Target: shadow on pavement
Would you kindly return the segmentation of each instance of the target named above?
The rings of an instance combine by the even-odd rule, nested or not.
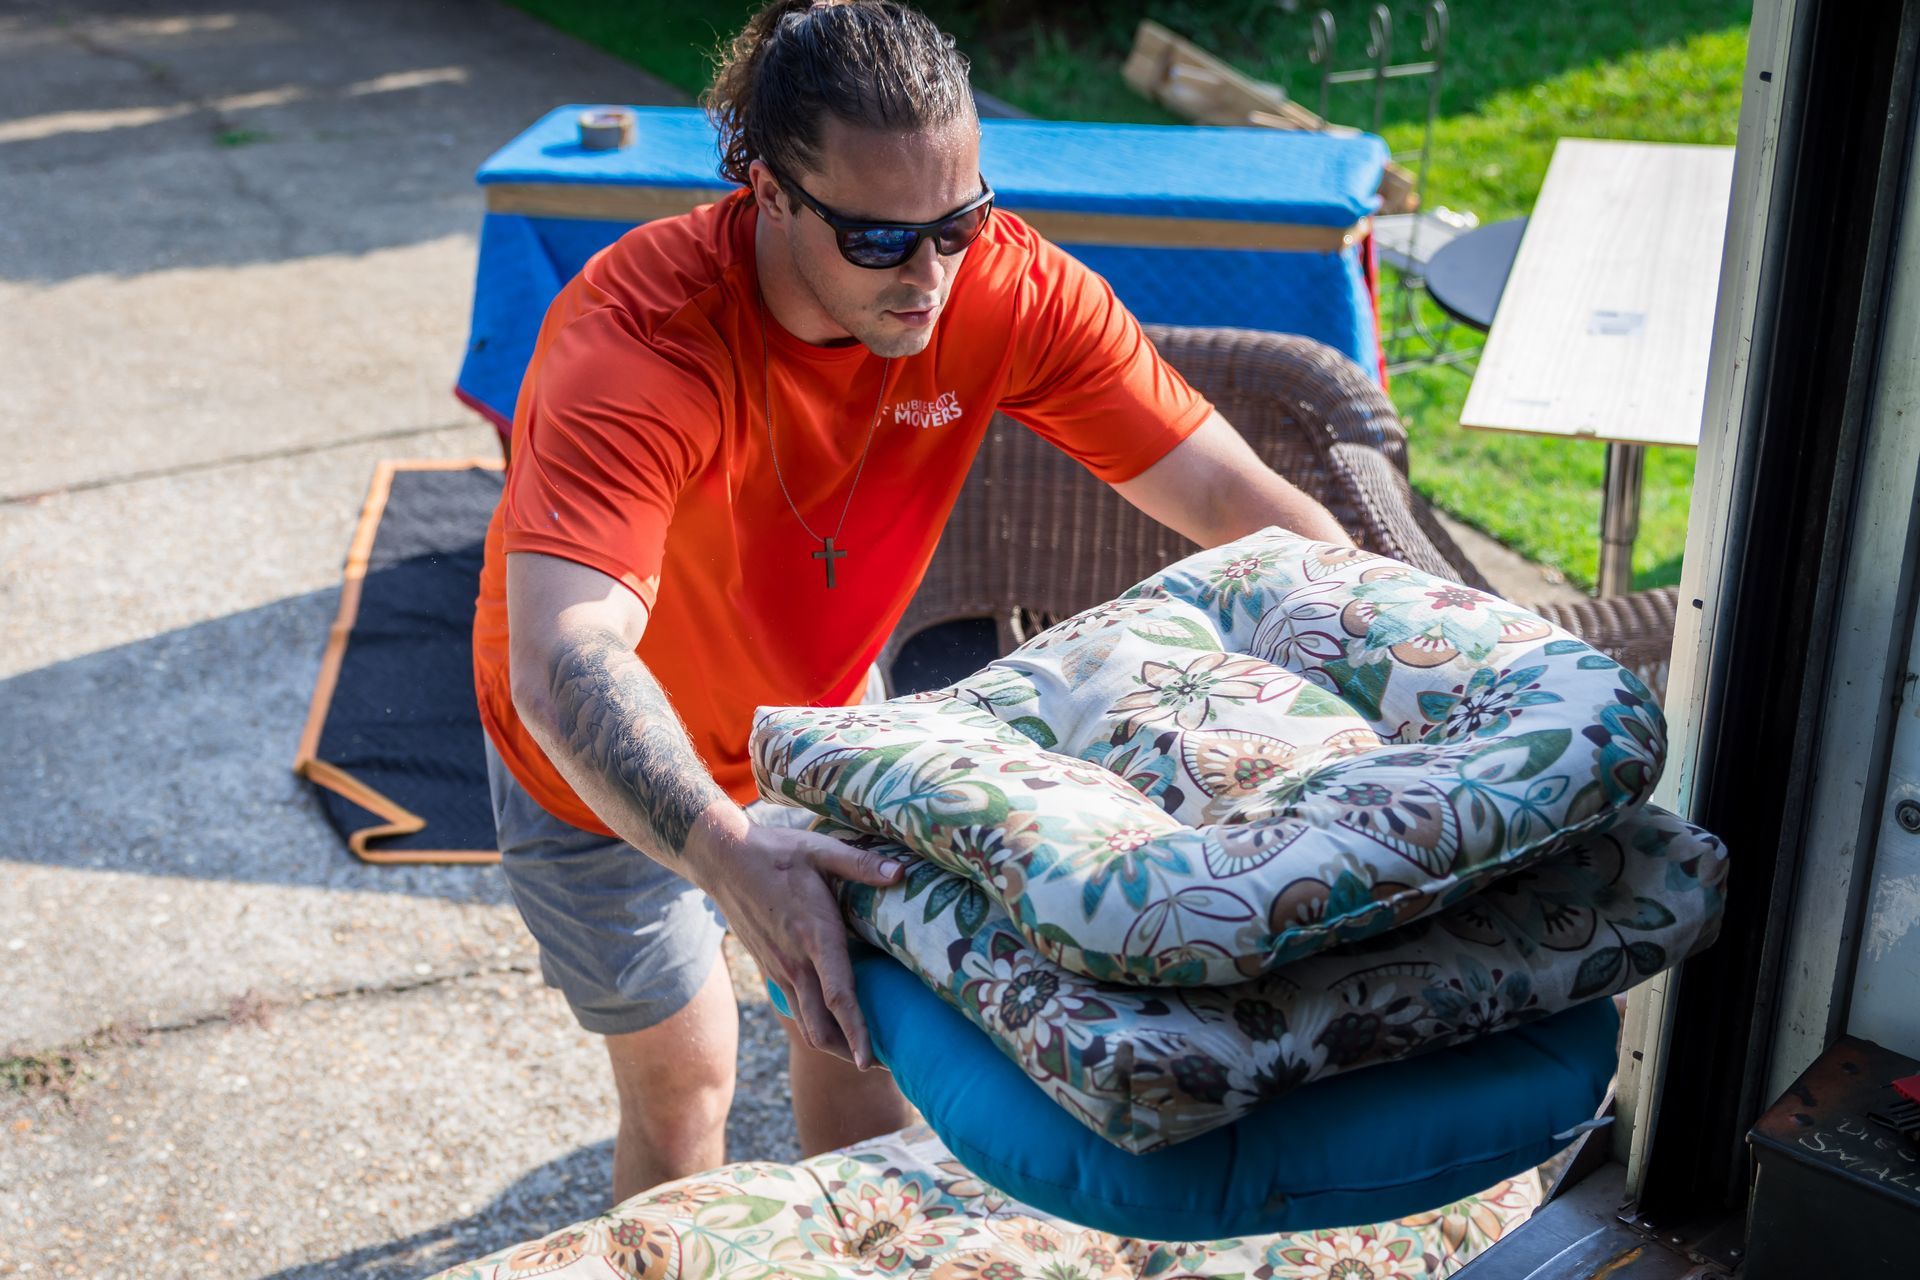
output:
[[[370,866],[357,861],[325,819],[311,787],[290,770],[339,595],[331,590],[306,594],[0,680],[0,757],[19,764],[0,771],[0,811],[9,815],[0,860],[161,876],[409,894],[461,902],[505,902],[505,887],[494,866]]]
[[[587,1146],[529,1172],[475,1213],[387,1242],[367,1246],[325,1260],[278,1270],[260,1280],[331,1280],[335,1277],[354,1277],[358,1280],[411,1280],[543,1234],[602,1211],[606,1205],[612,1162],[612,1142],[606,1141]]]
[[[323,1260],[281,1269],[260,1280],[320,1280],[348,1276],[364,1280],[413,1280],[518,1243],[534,1239],[604,1211],[608,1206],[613,1143],[605,1141],[585,1146],[524,1174],[485,1206],[472,1213],[390,1241],[366,1246]],[[784,1037],[775,1028],[779,1016],[767,1005],[742,1007],[743,1054],[737,1091],[727,1127],[729,1159],[792,1162],[799,1158],[788,1101]],[[756,1054],[746,1050],[754,1042],[769,1046]]]

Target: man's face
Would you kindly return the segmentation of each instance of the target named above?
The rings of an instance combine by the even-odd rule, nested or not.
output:
[[[816,200],[841,217],[860,220],[913,223],[934,221],[965,205],[981,193],[977,125],[963,121],[936,131],[901,134],[857,128],[830,117],[823,128],[818,169],[789,175]],[[844,332],[886,358],[915,354],[927,347],[965,253],[941,256],[933,240],[922,241],[913,257],[896,269],[868,269],[847,262],[840,253],[832,227],[798,200],[783,197],[784,233],[797,277],[821,310]]]

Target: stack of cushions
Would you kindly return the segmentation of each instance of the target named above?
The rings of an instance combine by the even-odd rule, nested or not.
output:
[[[450,1269],[434,1280],[501,1280],[629,1277],[633,1280],[853,1280],[857,1278],[923,1276],[937,1280],[1357,1280],[1444,1280],[1527,1217],[1540,1200],[1539,1180],[1532,1174],[1499,1182],[1436,1210],[1376,1225],[1187,1244],[1082,1229],[1011,1200],[967,1171],[923,1126],[793,1165],[745,1162],[669,1183],[626,1201],[607,1213]]]
[[[872,707],[762,709],[754,728],[753,761],[763,795],[824,831],[884,847],[911,864],[903,883],[883,891],[849,885],[843,897],[852,927],[973,1025],[942,1056],[989,1042],[1083,1128],[1122,1153],[1143,1154],[1261,1120],[1257,1109],[1307,1082],[1532,1025],[1548,1058],[1562,1022],[1548,1017],[1626,988],[1710,942],[1720,917],[1724,848],[1710,834],[1644,804],[1661,770],[1665,721],[1633,673],[1528,611],[1375,555],[1267,530],[1183,561],[945,689]],[[990,1150],[997,1168],[1024,1165],[1017,1135],[986,1143],[959,1117],[942,1135],[957,1151]],[[1573,1105],[1585,1087],[1571,1082],[1558,1105]],[[872,1013],[884,1025],[898,999]]]

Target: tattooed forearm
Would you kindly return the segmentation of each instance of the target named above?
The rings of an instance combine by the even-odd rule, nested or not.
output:
[[[557,744],[567,756],[606,783],[612,802],[643,821],[653,854],[681,855],[695,820],[713,803],[727,799],[697,755],[684,728],[656,680],[613,632],[597,630],[577,635],[555,655],[549,682]]]

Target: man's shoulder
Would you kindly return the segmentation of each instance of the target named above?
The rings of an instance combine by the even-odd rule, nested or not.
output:
[[[577,370],[583,364],[598,366],[601,376],[630,376],[605,367],[658,362],[694,373],[711,373],[729,360],[725,341],[714,325],[715,315],[738,288],[737,211],[726,201],[639,225],[595,255],[555,300],[542,344],[549,363]]]
[[[724,291],[741,269],[741,244],[752,209],[737,195],[681,214],[652,220],[636,226],[592,258],[568,288],[578,290],[582,301],[616,307],[633,319],[643,334],[666,329],[690,307],[700,309]]]
[[[723,339],[695,309],[684,307],[678,313],[644,317],[612,301],[590,301],[556,324],[530,376],[537,398],[552,410],[568,405],[635,413],[650,409],[699,418],[715,412],[722,389],[731,379],[731,357]]]

